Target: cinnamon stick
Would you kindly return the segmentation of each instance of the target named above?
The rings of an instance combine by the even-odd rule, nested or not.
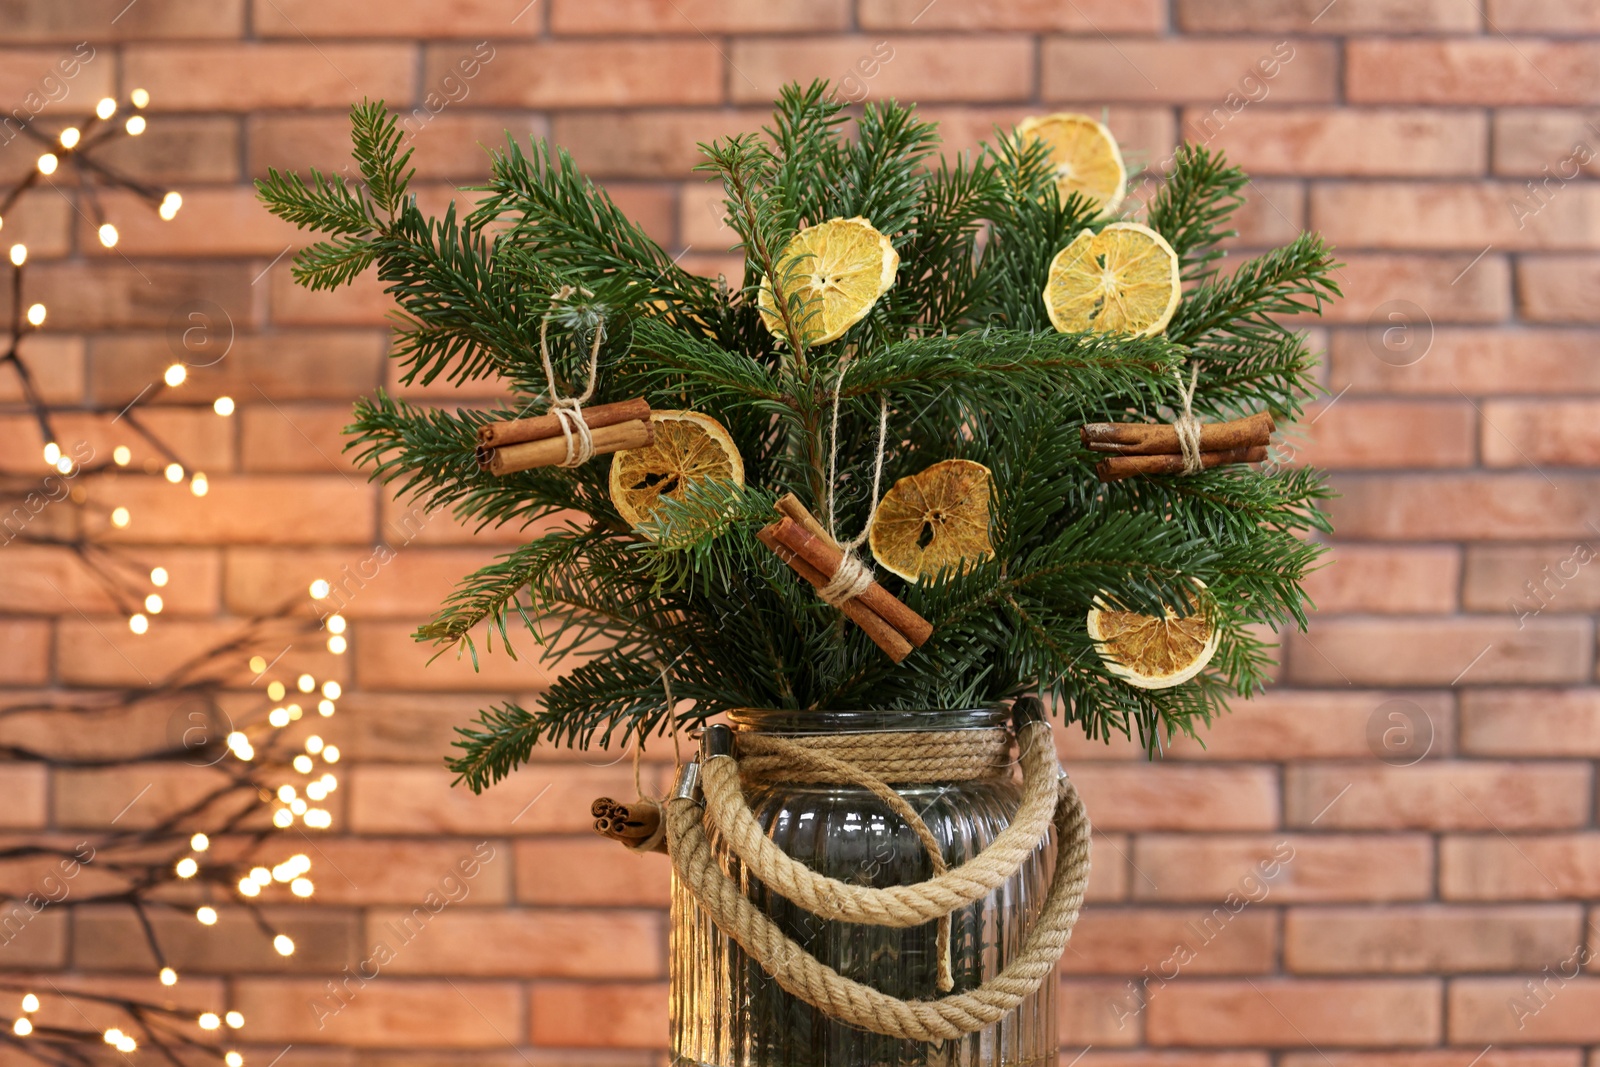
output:
[[[497,448],[531,441],[563,437],[559,418],[554,413],[537,416],[486,424],[478,429],[478,447],[485,449]],[[585,421],[591,430],[637,420],[648,420],[651,413],[649,403],[643,397],[585,408],[582,412]]]
[[[844,553],[836,546],[830,546],[824,538],[819,538],[786,516],[770,528],[779,542],[825,575],[835,575]],[[932,634],[932,625],[890,594],[874,581],[857,598],[914,645],[921,646]]]
[[[1184,470],[1183,456],[1175,454],[1153,455],[1120,455],[1101,460],[1095,467],[1100,482],[1111,482],[1142,474],[1178,474]],[[1268,449],[1264,444],[1221,451],[1202,451],[1199,456],[1204,470],[1227,464],[1264,462],[1267,457]]]
[[[834,548],[840,548],[837,544],[811,512],[805,507],[793,492],[786,494],[776,502],[776,510],[799,524],[809,532]]]
[[[566,439],[559,435],[555,437],[523,442],[487,450],[479,449],[479,464],[492,474],[503,475],[531,469],[558,465],[567,457]],[[603,455],[626,449],[645,447],[653,442],[654,426],[650,421],[634,420],[595,429],[591,424],[591,439],[594,455]]]
[[[840,610],[861,628],[874,643],[896,663],[902,662],[912,651],[912,646],[897,630],[858,599],[853,598],[840,604]],[[780,543],[772,526],[757,531],[758,539],[785,562],[802,578],[816,588],[821,588],[829,582],[829,577]]]
[[[641,800],[631,804],[622,804],[608,798],[601,798],[593,805],[592,810],[608,805],[609,817],[597,818],[595,825],[595,830],[604,836],[634,848],[655,836],[660,826],[661,808],[657,802]],[[665,836],[651,851],[666,852]]]
[[[1080,428],[1081,442],[1091,450],[1129,456],[1152,455],[1182,455],[1176,430],[1169,424],[1145,423],[1089,423]],[[1200,434],[1201,452],[1219,452],[1268,444],[1275,427],[1272,415],[1266,411],[1226,422],[1202,424]]]

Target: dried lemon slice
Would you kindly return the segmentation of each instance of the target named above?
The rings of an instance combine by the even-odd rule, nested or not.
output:
[[[1024,119],[1017,127],[1017,135],[1041,140],[1049,146],[1050,158],[1055,165],[1057,186],[1063,200],[1073,192],[1081,193],[1097,205],[1101,214],[1110,215],[1119,207],[1126,193],[1126,168],[1116,140],[1103,124],[1086,115],[1070,113],[1058,113]]]
[[[789,295],[798,294],[797,313],[806,344],[823,344],[838,339],[853,325],[861,320],[893,283],[900,258],[888,239],[862,217],[835,219],[802,229],[786,244],[777,266]],[[762,276],[757,307],[768,330],[780,337],[785,331],[776,307],[769,277]]]
[[[654,440],[649,446],[615,452],[610,469],[609,496],[622,518],[635,528],[651,516],[663,495],[680,500],[689,485],[714,480],[730,481],[740,486],[744,484],[743,461],[730,435],[717,420],[697,412],[685,410],[652,411],[650,418],[654,426]]]
[[[869,545],[876,560],[888,570],[913,583],[946,570],[963,571],[972,563],[994,557],[989,531],[992,478],[989,468],[973,461],[954,459],[936,463],[918,474],[899,479],[878,504],[872,519]]]
[[[1098,605],[1088,612],[1087,629],[1110,672],[1138,688],[1165,689],[1187,682],[1203,670],[1217,649],[1220,633],[1213,623],[1210,612],[1203,600],[1199,610],[1181,619],[1169,607],[1161,617],[1109,609]],[[1204,591],[1205,585],[1196,580],[1196,586]]]
[[[1119,222],[1108,225],[1097,234],[1085,229],[1052,259],[1043,296],[1051,321],[1060,332],[1100,331],[1152,337],[1166,328],[1178,305],[1181,295],[1179,257],[1162,236],[1141,223]]]

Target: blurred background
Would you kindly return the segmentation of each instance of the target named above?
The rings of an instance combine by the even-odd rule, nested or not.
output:
[[[589,831],[592,798],[634,795],[627,756],[554,752],[480,798],[452,787],[442,764],[454,725],[505,695],[531,700],[545,677],[524,659],[436,660],[408,637],[462,576],[528,533],[467,529],[370,488],[340,450],[352,399],[387,384],[388,302],[370,277],[334,295],[295,288],[289,260],[303,238],[259,207],[251,183],[270,167],[346,171],[349,104],[380,97],[402,114],[425,204],[437,209],[481,177],[502,134],[552,138],[685,265],[734,273],[717,192],[692,173],[696,142],[758,126],[781,83],[828,77],[845,99],[921,101],[955,150],[1045,109],[1103,113],[1131,161],[1158,171],[1182,139],[1219,147],[1254,176],[1236,250],[1247,255],[1318,228],[1338,249],[1344,295],[1315,332],[1329,394],[1286,439],[1289,454],[1332,471],[1333,562],[1310,583],[1319,611],[1308,634],[1288,637],[1276,686],[1152,766],[1135,747],[1059,737],[1099,831],[1090,904],[1061,965],[1062,1062],[1094,1067],[1575,1067],[1600,1065],[1600,983],[1587,975],[1600,879],[1594,760],[1600,757],[1594,614],[1600,606],[1600,354],[1600,4],[1571,0],[8,0],[0,5],[0,191],[32,182],[1,214],[0,247],[17,244],[0,308],[20,339],[0,369],[0,1020],[0,1063],[34,1063],[52,1029],[150,1038],[120,1017],[178,1003],[182,1033],[264,1067],[660,1065],[666,1041],[666,859],[631,855]],[[491,400],[484,385],[398,391],[447,403]],[[650,753],[644,785],[663,788],[671,753]]]

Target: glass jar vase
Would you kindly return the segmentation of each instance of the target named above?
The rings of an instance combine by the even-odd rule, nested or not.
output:
[[[716,926],[676,875],[671,904],[671,1020],[674,1067],[1029,1067],[1057,1062],[1056,981],[1053,973],[1016,1008],[987,1028],[944,1042],[923,1042],[868,1032],[836,1020],[784,990]],[[766,835],[790,856],[822,875],[874,889],[925,881],[935,874],[928,852],[912,827],[861,785],[784,782],[781,775],[744,783],[747,803]],[[807,952],[847,977],[904,1000],[937,998],[937,922],[903,929],[823,920],[766,888],[726,850],[713,830],[708,838],[724,868],[751,901]],[[970,990],[998,973],[1017,954],[1050,886],[1055,847],[1053,838],[1031,854],[1014,876],[976,903],[952,914],[950,944],[954,992]],[[1014,774],[998,772],[963,782],[892,784],[931,830],[951,868],[976,856],[1008,825],[1022,795]],[[996,730],[1007,722],[1004,709],[918,712],[834,712],[744,711],[728,716],[736,730],[781,736],[932,731]]]

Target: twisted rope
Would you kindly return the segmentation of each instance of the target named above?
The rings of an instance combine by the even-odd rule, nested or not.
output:
[[[598,356],[603,335],[602,326],[596,325],[587,367],[587,386],[578,397],[560,397],[547,339],[548,322],[551,313],[547,312],[540,321],[540,351],[551,400],[551,413],[555,415],[562,432],[566,449],[566,456],[558,465],[562,467],[577,467],[589,461],[594,455],[591,431],[583,415],[582,408],[595,394]],[[552,297],[552,304],[562,302],[578,291],[573,286],[562,286]]]
[[[836,772],[818,770],[808,761],[793,757],[796,749],[819,750],[849,764],[854,768],[890,783],[949,783],[1004,775],[1010,766],[1010,735],[1004,728],[903,732],[896,735],[897,745],[885,745],[878,734],[839,734],[790,736],[782,739],[755,733],[740,734],[738,763],[742,782],[761,780],[795,783],[835,783],[843,781]]]
[[[1196,362],[1192,368],[1189,384],[1181,393],[1183,404],[1182,412],[1171,424],[1177,436],[1183,459],[1182,475],[1190,475],[1198,473],[1204,469],[1201,453],[1201,424],[1192,411],[1192,404],[1197,385],[1199,366]]]

